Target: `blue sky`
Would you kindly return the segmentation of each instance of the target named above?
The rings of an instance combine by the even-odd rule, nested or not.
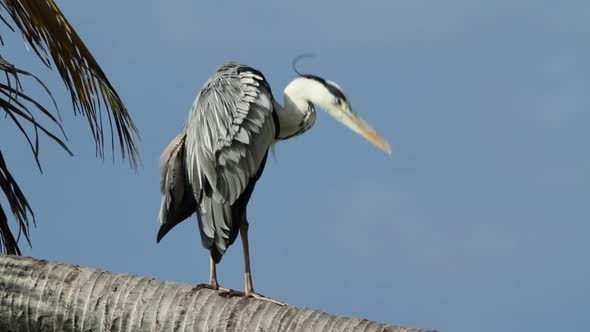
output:
[[[2,56],[38,74],[54,88],[75,157],[70,158],[48,139],[42,141],[43,176],[38,173],[26,145],[8,121],[0,121],[0,142],[6,159],[35,209],[39,225],[32,233],[33,248],[24,250],[26,255],[188,283],[206,282],[208,274],[208,254],[201,246],[194,217],[175,229],[158,246],[155,241],[159,203],[159,154],[180,129],[196,94],[218,65],[227,60],[241,61],[263,70],[281,102],[283,88],[294,76],[289,61],[298,54],[312,52],[318,57],[301,62],[301,70],[336,81],[348,94],[354,109],[390,141],[396,152],[390,158],[321,112],[314,128],[303,136],[277,145],[277,161],[270,160],[248,208],[255,290],[295,305],[390,323],[452,331],[543,331],[568,330],[589,325],[590,290],[589,235],[590,229],[590,124],[589,3],[581,1],[384,1],[261,1],[244,3],[183,1],[121,1],[58,2],[94,54],[127,105],[140,130],[143,168],[135,175],[124,162],[98,161],[84,119],[72,117],[68,97],[55,73],[43,68],[15,34],[7,37]],[[243,264],[240,244],[230,247],[218,270],[221,285],[239,289],[243,288]]]

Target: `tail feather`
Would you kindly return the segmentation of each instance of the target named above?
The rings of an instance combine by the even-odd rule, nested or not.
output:
[[[201,218],[200,227],[203,245],[205,248],[210,250],[212,256],[216,262],[219,262],[229,246],[233,241],[232,236],[235,232],[235,225],[232,212],[232,206],[227,203],[219,202],[213,197],[205,195],[202,201],[204,208],[200,216]]]

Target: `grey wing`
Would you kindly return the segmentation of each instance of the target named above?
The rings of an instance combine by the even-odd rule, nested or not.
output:
[[[228,63],[221,66],[215,74],[206,84],[194,104],[187,122],[187,171],[190,183],[204,188],[200,206],[202,233],[214,236],[217,249],[223,254],[227,245],[234,241],[231,234],[235,234],[237,223],[231,210],[231,206],[245,191],[250,181],[257,173],[269,147],[275,140],[276,129],[273,112],[273,97],[267,82],[261,73],[253,68],[235,63]]]
[[[157,236],[158,243],[168,231],[194,213],[197,208],[197,202],[192,190],[192,186],[188,181],[185,164],[185,146],[186,132],[184,129],[167,147],[164,151],[161,157],[161,165],[162,171],[161,188],[162,198],[159,216],[161,226]]]

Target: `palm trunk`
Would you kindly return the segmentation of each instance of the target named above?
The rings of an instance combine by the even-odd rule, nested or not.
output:
[[[226,298],[219,296],[217,292],[206,289],[197,290],[194,286],[159,281],[152,278],[123,274],[117,274],[92,268],[45,261],[27,257],[0,255],[0,331],[227,331],[388,331],[395,332],[410,331],[419,332],[423,330],[385,325],[362,319],[342,317],[308,309],[276,305],[263,301],[240,297]]]

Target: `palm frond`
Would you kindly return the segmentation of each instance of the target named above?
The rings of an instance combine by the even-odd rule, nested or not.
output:
[[[0,152],[0,187],[7,199],[11,212],[16,218],[17,223],[19,227],[19,235],[22,233],[30,246],[29,227],[29,219],[35,224],[35,219],[34,214],[25,196],[14,179],[9,171],[1,151]],[[0,251],[10,254],[20,255],[20,250],[18,244],[18,235],[15,240],[8,223],[8,217],[0,204]]]
[[[39,158],[39,131],[49,137],[64,149],[71,155],[73,154],[66,145],[64,141],[59,138],[43,125],[40,121],[36,120],[34,114],[29,110],[30,106],[37,110],[57,126],[61,133],[65,138],[65,133],[58,119],[46,108],[41,104],[23,92],[21,82],[19,76],[27,76],[36,80],[48,94],[57,110],[56,103],[47,87],[35,76],[28,72],[17,68],[0,57],[0,72],[4,72],[7,84],[0,82],[0,110],[4,112],[6,117],[12,120],[27,141],[39,168],[41,170]],[[25,126],[28,124],[33,127],[34,135],[27,131]]]
[[[86,116],[96,145],[96,152],[99,157],[104,158],[104,145],[103,108],[107,109],[106,115],[111,138],[111,150],[114,155],[115,148],[115,128],[122,159],[128,157],[133,168],[137,167],[140,161],[136,141],[138,137],[138,132],[126,108],[104,73],[90,52],[54,2],[53,0],[0,0],[2,5],[30,47],[49,68],[54,64],[70,94],[75,114],[80,113]],[[7,22],[3,17],[2,21]]]
[[[52,0],[0,0],[0,21],[13,31],[19,30],[27,44],[47,67],[55,66],[70,94],[75,115],[79,113],[86,117],[96,146],[96,154],[104,159],[105,151],[104,131],[109,129],[113,158],[115,153],[115,130],[122,159],[128,158],[132,168],[137,169],[140,161],[136,144],[138,132],[126,108],[104,73],[88,49]],[[39,158],[39,136],[46,136],[58,144],[70,154],[71,152],[59,136],[66,136],[61,126],[59,110],[48,88],[35,76],[14,66],[0,56],[0,113],[10,120],[23,135],[28,144],[37,165],[41,171],[41,164]],[[35,218],[30,205],[8,168],[0,149],[0,188],[7,199],[10,210],[15,217],[19,229],[16,238],[9,227],[7,213],[0,203],[0,250],[12,254],[21,254],[17,243],[23,234],[30,246],[29,227],[30,219],[35,225]],[[35,80],[49,95],[57,111],[57,116],[24,92],[20,80],[21,76],[26,76]],[[103,109],[108,120],[108,128],[103,125]],[[47,125],[56,126],[58,131],[50,129]],[[0,44],[5,44],[0,34]],[[6,81],[1,81],[2,72]],[[9,16],[2,16],[5,11]]]
[[[58,119],[46,108],[38,102],[23,92],[20,75],[35,79],[48,94],[57,110],[55,102],[47,87],[35,76],[23,70],[16,68],[0,56],[0,72],[4,73],[6,83],[0,82],[0,112],[4,112],[6,118],[11,120],[26,139],[34,158],[41,171],[41,166],[39,158],[40,149],[39,138],[40,133],[44,134],[72,155],[65,142],[44,125],[34,115],[31,109],[35,109],[41,115],[57,127],[60,133],[66,137]],[[10,229],[7,216],[0,203],[0,251],[12,254],[21,254],[18,245],[18,239],[22,233],[30,246],[29,227],[30,218],[35,225],[34,214],[25,196],[12,176],[0,149],[0,187],[9,204],[10,210],[15,217],[19,230],[19,235],[15,238]]]

